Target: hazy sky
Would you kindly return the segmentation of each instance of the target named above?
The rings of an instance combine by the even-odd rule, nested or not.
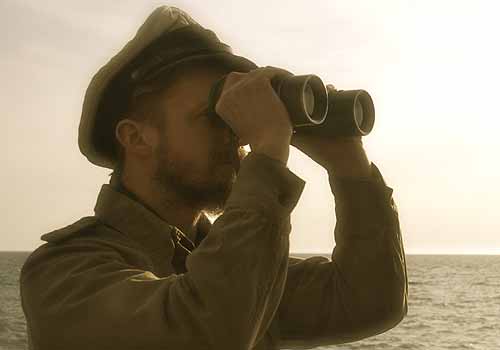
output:
[[[93,74],[130,40],[152,10],[160,5],[173,5],[183,9],[202,25],[215,31],[221,40],[232,46],[235,53],[249,58],[259,65],[282,67],[296,74],[315,74],[340,89],[365,89],[373,96],[376,110],[375,128],[363,140],[368,156],[379,168],[389,186],[393,188],[407,253],[500,253],[500,233],[499,212],[500,192],[498,83],[500,79],[498,34],[500,30],[497,1],[392,0],[254,1],[217,0],[181,1],[20,1],[0,0],[1,62],[0,110],[4,129],[2,160],[2,234],[0,250],[32,250],[41,244],[40,235],[72,223],[83,216],[91,215],[102,183],[108,183],[110,170],[94,166],[78,151],[77,133],[84,93]],[[292,217],[291,252],[329,252],[333,249],[334,203],[325,170],[292,146],[288,167],[306,181],[306,187]]]

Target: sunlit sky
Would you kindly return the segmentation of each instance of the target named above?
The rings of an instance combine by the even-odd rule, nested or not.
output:
[[[406,252],[410,254],[500,253],[499,203],[500,199],[500,157],[498,92],[500,59],[498,6],[496,1],[393,0],[253,1],[216,0],[180,1],[43,1],[1,0],[0,5],[0,24],[2,36],[0,103],[4,134],[2,138],[2,232],[0,250],[32,250],[41,244],[40,235],[72,223],[83,216],[91,215],[102,183],[108,183],[110,170],[94,166],[80,153],[77,144],[77,133],[84,93],[93,74],[130,40],[148,15],[159,5],[172,5],[183,9],[204,26],[215,31],[221,40],[233,47],[235,53],[249,58],[259,65],[282,67],[296,74],[315,74],[340,89],[365,89],[371,94],[377,110],[374,130],[362,139],[368,156],[380,169],[397,203]],[[288,167],[307,182],[304,192],[292,215],[291,252],[330,253],[334,246],[334,200],[330,190],[326,171],[292,146]]]

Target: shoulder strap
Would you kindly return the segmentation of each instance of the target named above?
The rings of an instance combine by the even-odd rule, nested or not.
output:
[[[74,223],[62,228],[52,231],[41,236],[41,240],[48,242],[57,242],[79,233],[84,229],[93,226],[97,224],[98,220],[95,216],[86,216],[88,217],[83,217]]]

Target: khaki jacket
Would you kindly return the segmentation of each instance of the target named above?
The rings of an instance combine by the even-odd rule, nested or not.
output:
[[[280,162],[251,151],[243,161],[223,214],[212,223],[205,217],[198,222],[196,239],[194,243],[176,227],[168,224],[139,200],[110,184],[103,184],[96,203],[94,216],[84,217],[71,225],[43,235],[45,243],[33,251],[22,267],[20,285],[23,310],[26,318],[30,350],[81,349],[166,349],[212,349],[223,350],[305,348],[353,341],[383,332],[397,325],[407,312],[407,281],[405,260],[396,205],[392,198],[392,189],[387,187],[377,167],[372,163],[373,179],[328,179],[335,201],[336,224],[334,234],[336,245],[330,259],[318,256],[303,259],[289,256],[290,216],[306,183]],[[312,231],[307,233],[312,239],[316,233]]]

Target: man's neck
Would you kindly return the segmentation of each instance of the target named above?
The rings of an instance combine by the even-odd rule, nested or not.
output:
[[[114,177],[113,175],[111,183],[114,187],[140,203],[153,212],[163,220],[169,224],[176,227],[194,243],[197,235],[197,224],[202,214],[201,210],[198,210],[182,205],[182,201],[171,198],[159,198],[153,195],[154,193],[164,195],[163,191],[156,191],[152,189],[143,188],[134,185],[134,182],[124,178]]]

